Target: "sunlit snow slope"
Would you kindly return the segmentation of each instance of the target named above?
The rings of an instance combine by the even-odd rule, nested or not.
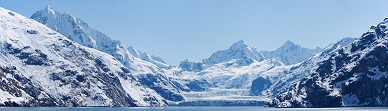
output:
[[[144,87],[140,83],[130,72],[130,70],[116,60],[112,56],[91,48],[86,47],[70,40],[64,36],[40,23],[3,8],[0,8],[0,69],[0,76],[1,80],[0,85],[0,105],[13,106],[164,106],[163,99],[152,90]]]
[[[176,85],[168,78],[164,75],[164,71],[173,68],[169,65],[165,64],[163,60],[159,57],[144,53],[137,50],[132,47],[127,48],[119,41],[113,40],[106,35],[99,31],[88,26],[88,24],[78,18],[66,13],[61,13],[55,10],[48,5],[45,9],[38,11],[31,16],[31,18],[43,24],[64,35],[71,40],[88,47],[93,48],[111,55],[117,60],[121,62],[128,70],[130,72],[139,80],[141,84],[154,90],[161,96],[166,100],[175,101],[181,101],[185,99],[179,94],[179,90],[176,89]]]

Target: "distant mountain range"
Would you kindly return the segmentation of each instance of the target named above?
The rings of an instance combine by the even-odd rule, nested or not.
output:
[[[177,81],[186,86],[181,89],[185,92],[181,92],[187,100],[181,103],[185,105],[196,105],[211,102],[217,102],[219,105],[221,100],[226,102],[233,101],[239,101],[240,105],[250,105],[256,102],[261,102],[266,101],[269,97],[261,95],[261,91],[265,88],[258,88],[266,82],[271,83],[270,79],[275,78],[282,75],[276,75],[273,78],[263,74],[272,69],[279,67],[288,67],[284,62],[293,64],[303,62],[298,59],[308,59],[319,52],[312,49],[304,48],[290,41],[288,41],[281,47],[275,51],[260,51],[255,48],[250,47],[242,40],[231,45],[229,49],[218,51],[211,55],[210,58],[203,59],[203,61],[198,63],[190,62],[187,60],[182,61],[179,67],[172,69],[169,75]],[[264,78],[263,81],[257,81],[257,78]],[[307,54],[304,56],[300,56],[297,54]],[[269,87],[269,84],[262,87]]]
[[[387,19],[377,25],[373,26],[359,38],[345,38],[322,49],[318,47],[314,49],[305,48],[288,40],[279,48],[273,51],[261,51],[248,45],[242,40],[232,44],[228,49],[218,51],[199,62],[192,62],[186,59],[181,62],[179,66],[173,66],[166,63],[158,56],[139,51],[133,47],[125,47],[120,41],[114,40],[101,32],[88,26],[86,22],[69,14],[59,12],[48,6],[46,8],[33,14],[30,19],[4,8],[0,8],[0,43],[2,47],[0,53],[0,106],[156,106],[179,105],[189,106],[256,105],[268,105],[278,107],[329,107],[352,106],[387,106],[388,96],[385,92],[387,81],[387,34]]]

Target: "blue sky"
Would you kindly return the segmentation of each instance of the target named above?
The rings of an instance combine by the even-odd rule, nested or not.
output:
[[[138,49],[162,57],[168,64],[178,65],[181,60],[188,59],[191,61],[198,61],[208,57],[216,51],[228,48],[231,44],[240,40],[244,40],[250,46],[263,50],[273,50],[281,46],[285,41],[289,40],[308,48],[322,47],[346,37],[358,37],[367,30],[370,26],[378,23],[388,16],[388,11],[386,11],[388,4],[386,0],[274,0],[0,0],[0,6],[29,17],[36,11],[43,9],[47,5],[52,6],[55,10],[68,13],[82,19],[91,26],[105,33],[113,39],[122,41],[127,46],[133,46]]]

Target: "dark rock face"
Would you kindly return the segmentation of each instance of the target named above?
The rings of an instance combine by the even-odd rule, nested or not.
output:
[[[12,12],[8,12],[9,15],[14,16],[16,15]]]
[[[256,79],[252,81],[252,84],[250,89],[250,93],[252,93],[249,95],[260,95],[261,92],[266,89],[270,87],[271,84],[272,86],[272,82],[267,79],[266,79],[262,77],[260,77],[256,78]]]
[[[190,83],[185,84],[189,89],[191,91],[204,91],[206,90],[211,86],[210,83],[209,83],[205,80],[199,81],[201,80],[196,80],[192,81],[188,82]]]
[[[21,48],[16,48],[11,45],[12,44],[4,43],[5,48],[5,52],[12,54],[13,54],[20,59],[24,61],[22,62],[28,65],[48,65],[48,60],[47,55],[41,52],[40,50],[36,49],[32,52],[28,52],[24,50],[27,50],[31,48],[28,46],[25,47],[20,49]]]
[[[134,102],[132,98],[126,94],[124,90],[121,86],[121,84],[119,78],[113,76],[113,77],[106,74],[99,74],[99,77],[96,78],[103,82],[103,84],[106,84],[105,88],[103,88],[109,98],[114,98],[113,105],[114,106],[137,106]],[[92,98],[98,98],[98,96],[94,97]]]
[[[190,62],[187,60],[185,60],[181,62],[179,66],[179,68],[180,68],[184,71],[196,71],[194,72],[200,71],[204,69],[203,66],[203,64],[201,63]]]
[[[35,99],[20,104],[13,101],[4,102],[4,104],[0,103],[0,106],[9,106],[13,107],[26,106],[54,106],[59,105],[61,101],[58,101],[50,96],[45,94],[42,92],[43,90],[37,87],[35,87],[33,83],[27,78],[21,75],[16,72],[16,68],[2,67],[0,67],[0,78],[4,78],[3,79],[0,83],[0,89],[7,92],[16,97],[22,97],[22,91],[27,93],[29,95]],[[13,76],[15,78],[7,78],[6,75],[9,74]],[[42,97],[37,97],[42,94],[43,95],[45,95]]]
[[[339,78],[334,81],[338,82],[343,80],[343,78],[349,77],[355,77],[357,80],[350,80],[346,81],[347,85],[342,85],[342,95],[353,95],[357,97],[358,103],[363,104],[366,106],[386,106],[388,101],[388,94],[384,93],[388,91],[387,87],[388,81],[387,73],[388,69],[385,67],[388,67],[388,54],[387,43],[384,43],[384,46],[378,46],[364,56],[367,58],[363,58],[359,61],[359,65],[355,66],[349,73],[344,73],[342,78]],[[346,104],[351,104],[350,102]]]
[[[37,34],[39,32],[35,30],[27,30],[27,33],[32,34]]]
[[[388,84],[388,47],[388,36],[386,36],[385,21],[376,26],[371,27],[371,31],[363,34],[363,36],[358,40],[354,42],[349,46],[345,47],[333,54],[327,59],[319,63],[317,69],[308,77],[301,79],[301,81],[292,86],[288,91],[281,94],[276,97],[273,102],[274,105],[280,107],[329,107],[352,106],[387,106],[388,98],[387,90]]]
[[[184,100],[183,96],[180,95],[178,91],[178,93],[173,91],[167,87],[166,86],[170,85],[174,85],[173,88],[178,89],[180,88],[176,86],[175,87],[174,83],[171,83],[172,80],[170,80],[164,76],[160,74],[155,75],[153,74],[148,74],[144,75],[138,76],[139,79],[141,84],[146,86],[154,90],[161,96],[165,99],[173,101],[182,101]]]
[[[102,61],[98,59],[95,59],[95,68],[87,69],[82,70],[85,72],[94,73],[99,73],[95,76],[91,75],[79,75],[79,72],[74,70],[64,68],[67,66],[59,67],[57,69],[63,69],[63,72],[59,72],[50,74],[50,78],[54,81],[58,81],[62,84],[59,87],[66,85],[70,85],[75,90],[73,90],[76,95],[70,96],[64,96],[60,99],[56,98],[53,98],[50,94],[44,93],[45,91],[35,85],[31,80],[31,79],[24,76],[15,67],[9,68],[4,68],[0,67],[0,77],[5,79],[8,81],[0,81],[0,89],[7,92],[11,93],[14,97],[22,97],[22,92],[26,92],[31,97],[35,98],[26,102],[17,104],[17,103],[11,101],[1,105],[8,106],[75,106],[84,106],[84,103],[80,103],[78,99],[75,96],[85,95],[90,97],[90,85],[96,82],[88,78],[94,78],[98,81],[105,85],[103,89],[109,98],[115,99],[111,105],[114,106],[137,106],[134,102],[132,98],[126,93],[122,87],[118,77],[114,76]],[[31,50],[29,46],[21,49],[12,47],[12,45],[5,43],[5,53],[11,54],[20,59],[25,65],[48,66],[54,63],[50,63],[49,59],[46,54],[42,53],[40,50],[36,49],[31,52],[25,50]],[[75,63],[80,62],[76,60],[81,60],[86,61],[86,59],[94,58],[88,52],[75,47],[72,45],[67,45],[79,50],[70,50],[74,52],[67,53],[68,55],[62,55]],[[57,45],[53,45],[52,50],[61,50],[62,46]],[[9,78],[4,75],[9,74],[13,75],[13,78]],[[98,94],[93,99],[99,99]],[[155,98],[148,98],[151,100],[155,100]],[[133,76],[128,78],[134,79]],[[69,55],[74,53],[75,55]],[[131,76],[127,74],[125,76]]]

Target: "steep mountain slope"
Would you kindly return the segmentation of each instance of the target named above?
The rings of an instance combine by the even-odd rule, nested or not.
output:
[[[326,47],[324,51],[300,63],[291,65],[281,66],[271,69],[262,73],[263,77],[256,78],[255,80],[256,82],[252,84],[251,92],[253,92],[253,95],[258,95],[270,97],[270,98],[279,94],[285,91],[293,84],[298,81],[302,78],[307,76],[311,73],[309,71],[313,70],[314,69],[316,64],[317,64],[322,60],[327,58],[336,51],[356,40],[356,38],[344,38],[336,43]],[[263,79],[264,76],[264,78],[268,78],[267,79]]]
[[[135,57],[139,58],[145,61],[147,61],[159,67],[160,68],[166,69],[170,69],[173,67],[165,63],[163,59],[161,57],[154,55],[149,54],[144,52],[142,52],[138,50],[133,47],[128,47],[127,49],[131,54],[132,55]]]
[[[318,62],[312,67],[315,67],[308,72],[308,76],[295,83],[285,92],[277,96],[273,103],[279,107],[327,107],[350,106],[388,106],[388,98],[386,84],[388,84],[387,73],[388,50],[387,45],[388,45],[387,26],[388,19],[386,19],[377,25],[371,27],[369,31],[365,33],[358,39],[347,46],[340,49],[334,52]]]
[[[13,106],[161,106],[165,105],[162,98],[153,91],[142,86],[125,67],[111,56],[102,52],[80,45],[70,40],[53,30],[35,21],[0,7],[0,47],[0,95],[0,105]]]
[[[285,65],[289,65],[301,62],[311,57],[316,54],[324,50],[318,47],[316,49],[312,49],[304,48],[299,45],[292,42],[293,41],[288,41],[285,43],[279,48],[274,51],[263,51],[263,55],[267,58],[277,58],[282,61]]]
[[[155,56],[151,56],[148,54],[140,52],[132,48],[128,49],[118,41],[112,40],[107,36],[101,32],[90,27],[83,21],[68,14],[59,12],[54,10],[48,5],[46,8],[33,14],[31,18],[43,24],[64,35],[70,39],[80,44],[84,45],[88,47],[93,48],[111,55],[116,59],[122,63],[134,76],[140,80],[141,84],[146,86],[154,90],[163,97],[168,100],[175,101],[179,101],[184,100],[182,96],[179,95],[179,90],[176,89],[176,85],[169,78],[165,77],[163,68],[167,69],[171,67],[165,64],[162,59]]]
[[[78,18],[76,18],[69,14],[63,13],[56,11],[52,8],[50,6],[46,6],[46,8],[42,10],[38,11],[31,16],[31,18],[47,26],[69,38],[69,39],[86,46],[92,48],[96,49],[109,54],[113,56],[118,60],[128,67],[137,72],[156,72],[161,70],[153,64],[145,61],[141,61],[141,56],[138,54],[139,58],[133,56],[120,41],[113,40],[103,33],[88,26],[88,24]],[[159,58],[158,57],[159,61],[164,61]],[[161,64],[167,65],[161,62]]]

